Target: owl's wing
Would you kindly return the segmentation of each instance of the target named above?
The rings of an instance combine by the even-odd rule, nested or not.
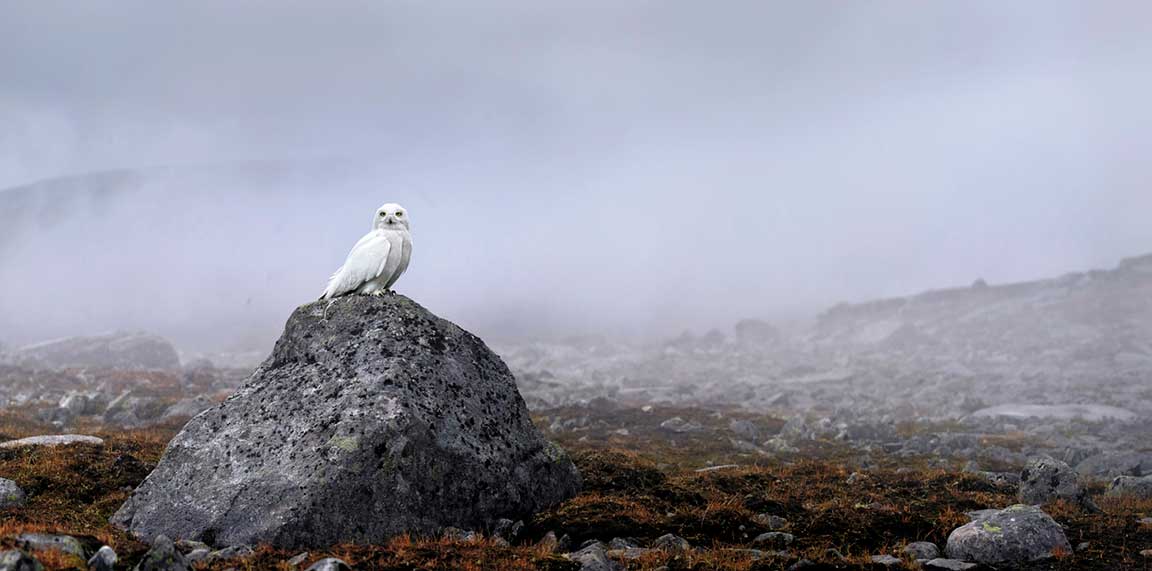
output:
[[[321,299],[336,297],[353,291],[366,282],[379,276],[387,260],[390,248],[390,244],[386,237],[381,233],[373,231],[361,238],[350,252],[343,266],[332,275]]]

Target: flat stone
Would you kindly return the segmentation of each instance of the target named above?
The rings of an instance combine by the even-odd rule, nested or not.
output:
[[[63,435],[47,435],[28,437],[4,442],[0,444],[0,448],[7,449],[38,446],[47,447],[53,447],[62,445],[79,444],[85,444],[101,446],[105,443],[101,438],[85,435],[65,434]]]

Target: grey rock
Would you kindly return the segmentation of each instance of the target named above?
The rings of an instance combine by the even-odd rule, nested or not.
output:
[[[900,559],[890,555],[877,555],[871,557],[872,563],[882,565],[886,567],[897,565],[902,565],[904,562]]]
[[[181,552],[186,554],[196,550],[205,549],[209,551],[213,550],[205,543],[198,541],[183,539],[181,539],[174,542],[175,547]]]
[[[102,446],[105,442],[97,437],[85,435],[67,434],[61,435],[47,435],[28,437],[4,442],[0,444],[0,448],[6,449],[26,447],[51,447],[63,445],[84,444]]]
[[[762,436],[760,428],[755,423],[748,420],[737,420],[735,419],[729,422],[729,430],[747,440],[754,441],[759,441]]]
[[[236,559],[251,556],[254,552],[253,548],[247,545],[239,545],[229,547],[219,550],[213,551],[206,557],[206,561],[210,563],[218,561]]]
[[[287,565],[293,568],[297,567],[304,563],[308,558],[311,554],[308,552],[301,552],[286,561]]]
[[[110,402],[103,415],[104,423],[127,427],[143,426],[157,421],[163,418],[168,406],[165,402],[158,398],[153,396],[136,395],[131,391],[127,391]]]
[[[920,541],[922,542],[914,542],[909,544],[903,549],[903,553],[910,556],[914,559],[921,560],[929,560],[939,558],[940,551],[937,545],[931,542]]]
[[[765,513],[758,514],[753,518],[756,522],[766,527],[770,530],[775,531],[782,530],[788,526],[788,521],[784,518],[778,516]]]
[[[1137,476],[1152,475],[1152,452],[1129,452],[1125,453],[1113,452],[1104,452],[1085,459],[1075,467],[1081,475],[1102,478],[1111,478],[1122,475]]]
[[[1089,497],[1086,490],[1079,484],[1078,473],[1062,461],[1046,456],[1031,459],[1021,472],[1021,480],[1018,492],[1018,501],[1025,504],[1044,505],[1057,500],[1062,500],[1093,511],[1098,509]]]
[[[210,548],[197,548],[185,554],[185,557],[188,563],[192,564],[207,560],[213,552]]]
[[[87,337],[74,337],[44,342],[19,348],[13,356],[14,362],[22,366],[37,368],[93,368],[174,370],[180,367],[179,357],[173,345],[159,336],[142,333],[113,333],[104,335]]]
[[[795,536],[791,534],[782,532],[767,532],[757,536],[752,540],[754,545],[775,549],[781,549],[786,547],[794,542]]]
[[[694,421],[686,421],[677,416],[668,419],[660,423],[660,427],[665,430],[675,433],[682,433],[697,432],[702,430],[703,426]]]
[[[689,550],[692,546],[686,540],[673,534],[666,534],[659,537],[652,542],[652,547],[656,549],[675,551]]]
[[[1142,499],[1152,499],[1152,475],[1140,477],[1128,476],[1119,476],[1113,479],[1108,488],[1106,495],[1113,496],[1132,497]]]
[[[801,559],[788,567],[788,571],[796,571],[806,569],[814,569],[820,566],[814,562],[810,560],[805,558],[806,559]]]
[[[606,552],[609,557],[615,559],[622,558],[631,561],[642,557],[657,550],[653,549],[637,547],[627,547],[629,548],[614,549],[610,549]]]
[[[608,544],[608,549],[613,550],[617,550],[640,547],[637,543],[629,539],[621,538],[613,538]]]
[[[979,568],[978,564],[953,559],[941,558],[937,558],[925,562],[921,567],[927,571],[969,571]]]
[[[23,506],[26,501],[26,496],[24,492],[14,481],[2,478],[0,478],[0,509],[5,509]]]
[[[167,536],[161,535],[155,538],[150,549],[134,569],[138,571],[189,571],[190,567],[184,555],[179,552],[171,540]]]
[[[222,403],[193,418],[171,442],[159,464],[112,519],[114,523],[146,538],[163,534],[204,540],[217,545],[266,543],[286,547],[374,541],[403,532],[433,534],[446,525],[478,529],[497,518],[527,515],[577,494],[581,478],[566,454],[537,432],[507,367],[481,340],[399,294],[383,297],[354,295],[305,305],[295,310],[273,352],[240,390]]]
[[[209,408],[214,404],[207,396],[199,395],[200,396],[184,398],[178,401],[165,409],[161,417],[162,419],[181,418],[190,418]]]
[[[341,560],[336,558],[326,558],[316,562],[305,571],[351,571],[351,568],[348,564]]]
[[[0,571],[43,571],[44,568],[40,562],[30,555],[18,550],[7,550],[0,553]]]
[[[16,544],[22,549],[29,551],[54,551],[73,556],[86,561],[89,556],[82,543],[77,538],[67,535],[40,533],[22,533],[15,538]]]
[[[1019,504],[1000,510],[986,510],[975,514],[973,521],[958,528],[949,535],[945,551],[949,558],[982,563],[1019,563],[1051,557],[1055,551],[1071,552],[1072,548],[1059,524],[1037,507]]]
[[[609,559],[603,545],[598,542],[571,554],[569,558],[573,561],[581,565],[581,571],[620,571],[623,567],[618,563]]]
[[[110,546],[104,545],[89,559],[87,563],[88,571],[113,571],[118,558],[116,553]]]
[[[449,526],[441,530],[441,537],[450,540],[460,542],[464,542],[477,540],[480,535],[473,531],[464,530],[453,526]]]

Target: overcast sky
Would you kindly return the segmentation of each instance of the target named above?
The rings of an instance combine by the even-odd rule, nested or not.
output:
[[[417,244],[412,270],[398,289],[481,330],[540,320],[581,330],[646,331],[728,324],[737,317],[799,315],[834,303],[968,283],[981,276],[994,284],[1113,264],[1122,257],[1152,251],[1152,3],[1037,1],[889,2],[465,2],[162,2],[7,0],[0,4],[0,188],[109,168],[200,167],[263,160],[292,165],[345,165],[346,177],[328,184],[310,177],[314,199],[345,203],[341,210],[316,210],[296,198],[272,215],[256,203],[235,217],[281,217],[295,236],[339,228],[300,265],[284,250],[234,264],[279,264],[285,277],[274,295],[263,281],[250,294],[273,298],[279,321],[338,265],[377,204],[402,198],[412,212]],[[10,259],[0,278],[9,290],[43,272],[30,255]],[[219,205],[196,209],[197,188],[177,185],[198,218]],[[194,293],[210,276],[190,271],[178,287]],[[149,325],[102,317],[82,328]],[[20,306],[45,300],[28,287]],[[51,252],[40,247],[35,258],[51,266]],[[245,192],[241,175],[229,191]],[[184,253],[197,256],[194,235]]]

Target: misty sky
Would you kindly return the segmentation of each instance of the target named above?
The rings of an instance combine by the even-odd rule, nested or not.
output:
[[[79,302],[66,286],[33,287],[48,267],[72,264],[66,236],[28,233],[20,252],[0,261],[1,323],[34,328],[0,333],[0,341],[122,327],[154,328],[180,336],[174,324],[148,321],[162,295],[194,300],[198,291],[240,290],[203,311],[229,311],[235,300],[266,300],[265,321],[281,323],[293,306],[314,297],[383,201],[401,201],[412,211],[416,246],[412,269],[397,288],[469,327],[496,334],[558,330],[648,333],[726,325],[743,316],[796,316],[840,302],[968,283],[980,276],[995,283],[1111,266],[1123,257],[1152,251],[1152,4],[1146,2],[984,1],[942,2],[426,2],[69,2],[7,0],[0,5],[0,189],[91,170],[172,168],[159,192],[179,193],[178,208],[137,211],[143,218],[161,216],[188,232],[170,240],[191,263],[164,284],[146,270],[160,263],[139,234],[165,230],[158,221],[124,235],[122,219],[88,228],[82,275],[94,276],[110,266],[139,275],[99,275],[89,291],[110,309],[73,322]],[[257,185],[238,173],[209,190],[180,177],[249,161],[269,161],[308,175],[287,185],[280,203],[263,178],[249,201],[239,196]],[[256,234],[272,217],[294,248],[277,248]],[[119,248],[108,265],[94,245],[102,242]],[[35,314],[40,303],[57,313]]]

